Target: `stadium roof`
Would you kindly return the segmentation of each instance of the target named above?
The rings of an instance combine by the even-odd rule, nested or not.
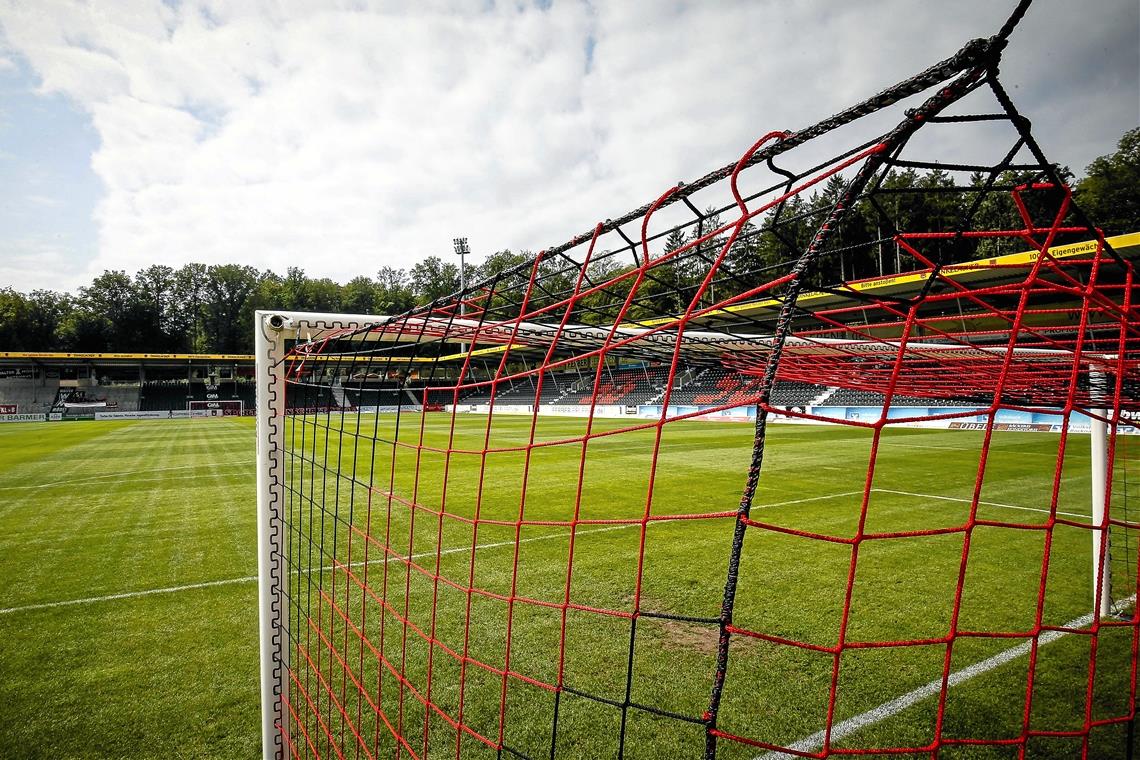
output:
[[[865,296],[888,297],[909,292],[929,278],[931,270],[924,269],[846,282],[829,292],[805,292],[798,297],[797,305],[805,309],[834,308],[857,305]],[[969,261],[944,267],[940,273],[942,277],[977,286],[985,284],[998,284],[1023,278],[1024,268],[1033,264],[1039,257],[1039,252],[1034,250]],[[761,299],[734,305],[701,316],[696,319],[707,322],[734,316],[776,315],[784,302],[774,299]],[[1124,259],[1140,259],[1140,231],[1106,238],[1106,242]],[[1084,256],[1096,250],[1097,240],[1089,240],[1050,248],[1048,253],[1056,259],[1063,260]],[[643,326],[666,324],[677,319],[673,316],[637,322]]]
[[[871,315],[879,304],[907,298],[922,290],[933,274],[929,268],[844,283],[830,289],[804,292],[797,298],[799,334],[821,343],[837,337],[849,346],[854,338],[844,333],[843,322],[856,327],[863,339],[896,340],[903,323],[881,322],[882,313]],[[506,351],[546,353],[550,346],[549,327],[528,322],[517,335],[518,341],[511,342],[512,324],[481,325],[478,321],[452,317],[412,316],[400,322],[416,341],[420,335],[452,343],[491,343],[470,353],[473,357]],[[777,299],[758,299],[691,315],[685,335],[698,339],[700,329],[720,331],[719,343],[734,336],[763,339],[765,331],[772,327],[784,302]],[[950,282],[978,289],[1023,281],[1040,254],[1033,250],[974,260],[941,268],[936,278],[941,287]],[[949,301],[955,310],[943,318],[955,322],[968,317],[977,342],[984,342],[987,331],[1000,341],[1007,320],[984,310],[963,315],[959,301]],[[1062,316],[1070,305],[1062,294],[1051,306],[1023,315],[1022,322],[1026,327],[1054,327],[1069,329]],[[1048,254],[1059,262],[1086,262],[1097,249],[1096,239],[1052,247]],[[617,327],[617,339],[633,339],[634,334],[645,329],[666,329],[681,319],[680,314],[627,322]],[[1140,231],[1112,237],[1105,240],[1116,254],[1125,259],[1140,259]],[[567,325],[559,345],[572,343],[569,333],[597,343],[599,326]],[[468,356],[467,350],[440,356],[402,357],[413,362],[462,361]],[[380,328],[370,339],[384,341],[402,341],[399,331]],[[946,308],[946,304],[934,299],[924,309]],[[925,324],[935,324],[944,317],[927,315]],[[306,358],[323,360],[320,349],[315,349]],[[921,328],[916,328],[912,338],[922,337]]]
[[[251,362],[255,359],[253,354],[204,354],[182,353],[172,354],[150,353],[108,353],[86,352],[0,352],[0,365],[23,365],[32,364],[48,366],[70,366],[78,364],[136,364],[143,362],[150,364],[198,364],[244,362]]]

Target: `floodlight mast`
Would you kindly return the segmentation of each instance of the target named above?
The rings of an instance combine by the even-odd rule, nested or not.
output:
[[[465,255],[471,254],[467,237],[458,237],[453,239],[454,253],[460,257],[459,276],[461,293],[466,290],[465,267]],[[459,311],[460,315],[465,314],[464,299],[461,298],[459,304]]]
[[[460,317],[465,314],[466,289],[465,266],[465,255],[470,254],[470,249],[466,237],[453,238],[454,253],[460,257],[459,275],[461,296],[458,305]],[[460,343],[461,353],[466,353],[467,348],[466,344]]]

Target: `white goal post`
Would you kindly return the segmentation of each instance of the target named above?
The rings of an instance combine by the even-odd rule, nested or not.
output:
[[[188,402],[188,410],[191,417],[209,417],[242,416],[244,412],[244,403],[238,399],[227,399],[225,400],[192,400]]]
[[[286,412],[284,360],[289,342],[313,340],[330,331],[349,329],[382,322],[386,316],[257,311],[255,315],[256,453],[257,534],[261,704],[262,710],[262,755],[267,760],[289,757],[288,747],[283,740],[282,728],[289,719],[285,706],[288,693],[290,656],[289,647],[288,579],[284,529],[285,483],[285,420]]]

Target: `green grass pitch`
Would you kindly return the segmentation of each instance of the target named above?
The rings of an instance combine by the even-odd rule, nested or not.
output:
[[[259,749],[253,421],[225,420],[0,425],[0,757],[257,757]],[[428,571],[449,579],[464,585],[471,571],[471,526],[418,510],[413,527],[408,509],[384,497],[393,449],[372,439],[418,442],[418,416],[408,415],[397,432],[390,417],[334,418],[331,429],[293,422],[288,469],[294,563],[290,593],[330,598],[358,618],[363,600],[368,640],[400,658],[412,684],[426,683],[428,647],[360,593],[332,563],[350,564],[355,577],[378,589],[386,571],[389,603],[429,631],[451,648],[463,649],[466,594],[371,552],[366,566],[360,530],[384,536]],[[871,434],[856,428],[773,425],[753,517],[776,525],[837,536],[854,535],[871,454]],[[826,647],[836,644],[851,547],[753,528],[744,542],[735,624]],[[847,642],[932,638],[946,635],[963,535],[951,534],[865,542],[860,546]],[[959,526],[967,517],[983,435],[978,432],[889,429],[876,454],[866,533]],[[786,746],[823,729],[833,656],[734,635],[719,725],[727,731]],[[919,698],[877,721],[864,716],[941,676],[945,646],[846,650],[842,657],[834,724],[853,726],[834,746],[922,744],[932,735],[937,697]],[[510,521],[518,517],[525,454],[515,450],[483,455],[486,417],[458,417],[451,457],[441,453],[416,451],[397,448],[393,493],[429,508]],[[748,424],[691,422],[665,425],[654,483],[653,515],[735,510],[752,448]],[[654,522],[646,530],[641,609],[702,618],[716,617],[722,598],[732,520]],[[978,527],[973,535],[958,626],[976,630],[1025,630],[1033,625],[1045,532]],[[637,624],[630,700],[697,717],[707,705],[717,639],[711,626],[643,617]],[[978,515],[988,519],[1041,524],[1050,501],[1059,437],[1048,434],[994,433]],[[582,519],[640,518],[647,498],[653,431],[597,437],[590,442],[582,490]],[[1021,730],[1029,658],[1012,656],[951,688],[946,705],[945,736],[1015,739]],[[571,601],[605,609],[632,609],[641,527],[597,524],[578,528]],[[574,610],[568,613],[565,684],[620,703],[625,697],[630,621]],[[360,660],[360,638],[329,616],[330,605],[310,604],[316,627],[294,618],[291,635],[306,631],[313,667],[294,658],[295,673],[311,690],[333,736],[375,735],[375,722],[351,682],[347,684],[349,727],[319,685],[340,673],[336,657]],[[1069,635],[1040,647],[1029,725],[1079,731],[1085,716],[1089,638]],[[1044,623],[1066,624],[1092,609],[1089,532],[1057,525],[1052,532]],[[527,520],[565,521],[575,500],[581,444],[535,448],[525,496]],[[526,525],[521,531],[517,595],[561,601],[570,540],[563,526]],[[567,694],[560,704],[558,756],[613,756],[621,713],[617,707]],[[515,604],[510,669],[549,683],[556,676],[559,610]],[[703,749],[703,728],[630,709],[627,719],[626,758],[696,757]],[[549,754],[552,695],[511,678],[505,741],[528,754]],[[1101,635],[1091,705],[1093,719],[1127,710],[1131,632],[1120,629]],[[475,540],[474,585],[501,594],[510,593],[515,547],[515,527],[483,524]],[[503,665],[506,603],[477,595],[471,606],[470,657]],[[479,733],[496,734],[501,679],[469,666],[463,698],[466,719]],[[1088,439],[1073,435],[1066,453],[1057,509],[1077,515],[1089,514]],[[459,707],[459,666],[438,648],[433,657],[432,700],[450,712]],[[960,672],[1021,642],[967,637],[954,643],[952,669]],[[530,418],[502,416],[494,419],[487,445],[504,450],[527,443]],[[1124,756],[1125,729],[1111,726],[1093,733],[1093,756]],[[584,420],[543,418],[535,439],[553,441],[583,433]],[[434,715],[428,722],[432,757],[454,755],[455,731]],[[424,709],[406,693],[403,731],[414,747],[422,744]],[[1080,751],[1079,741],[1031,739],[1031,756],[1069,757]],[[430,414],[424,444],[447,448],[448,416]],[[396,717],[400,690],[390,675],[381,677],[380,706]],[[1014,757],[1016,750],[948,748],[942,757]],[[722,740],[719,758],[761,758],[757,749]],[[1119,556],[1112,563],[1118,586],[1136,583]],[[379,667],[365,648],[363,680],[376,684]],[[322,471],[351,472],[355,462],[358,485]],[[381,727],[380,756],[391,756],[392,744]],[[617,423],[598,420],[593,432],[612,430]],[[465,736],[464,753],[480,746]]]

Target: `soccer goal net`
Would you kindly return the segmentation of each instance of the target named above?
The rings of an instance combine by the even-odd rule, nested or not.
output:
[[[439,301],[393,316],[261,313],[257,314],[259,555],[264,749],[266,757],[764,758],[866,754],[965,756],[980,751],[1054,757],[1124,755],[1136,705],[1137,555],[1135,416],[1140,409],[1140,328],[1134,296],[1136,236],[1107,239],[1081,211],[998,80],[998,64],[1009,28],[850,108],[802,130],[770,132],[729,165]]]

